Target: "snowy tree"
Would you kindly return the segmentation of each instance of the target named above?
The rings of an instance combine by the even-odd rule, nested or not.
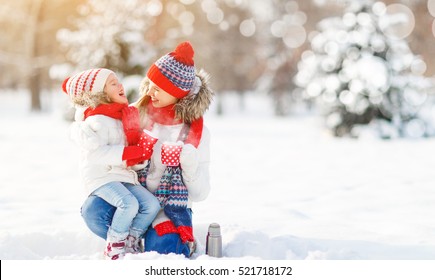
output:
[[[41,93],[52,86],[48,76],[48,70],[52,64],[60,60],[57,51],[57,45],[53,43],[58,25],[64,24],[66,15],[73,4],[67,0],[24,0],[22,1],[3,1],[0,4],[0,29],[3,31],[0,39],[0,72],[2,73],[0,79],[0,86],[29,89],[30,97],[30,109],[33,111],[39,111],[43,109],[43,103],[41,99]]]
[[[141,74],[156,54],[154,47],[149,44],[145,37],[146,32],[154,22],[154,17],[158,16],[162,11],[162,3],[157,0],[148,1],[132,0],[121,1],[111,0],[89,0],[87,3],[79,7],[80,18],[75,19],[76,29],[72,30],[68,29],[62,29],[58,31],[58,39],[66,50],[67,57],[74,65],[78,69],[82,69],[96,67],[106,67],[127,74]]]
[[[357,136],[360,125],[375,124],[381,137],[417,137],[433,135],[434,131],[431,114],[427,113],[432,103],[428,101],[428,91],[433,87],[432,82],[422,76],[425,70],[425,64],[419,56],[413,55],[404,37],[394,36],[395,27],[411,19],[403,13],[388,13],[384,3],[370,1],[350,1],[343,17],[327,18],[319,23],[319,30],[311,41],[311,50],[304,52],[298,67],[299,71],[294,80],[303,90],[306,97],[319,103],[326,114],[326,123],[336,136],[350,135]]]
[[[256,32],[256,27],[253,20],[253,15],[249,7],[252,2],[245,0],[228,0],[222,1],[216,0],[194,1],[182,0],[183,4],[189,1],[190,5],[185,5],[195,14],[195,21],[192,25],[192,34],[191,39],[194,44],[198,46],[198,51],[195,55],[198,62],[198,66],[203,68],[212,75],[213,88],[217,94],[216,99],[218,114],[224,114],[224,109],[222,103],[224,94],[228,92],[236,92],[240,98],[240,109],[244,108],[244,92],[252,90],[255,86],[255,81],[258,76],[258,72],[259,65],[256,53],[258,46],[255,36]]]
[[[275,114],[280,116],[285,115],[289,112],[289,107],[293,102],[291,94],[295,86],[291,78],[297,70],[295,66],[300,56],[299,48],[304,44],[306,40],[307,32],[304,26],[307,20],[307,15],[300,8],[300,4],[296,1],[275,0],[273,1],[259,1],[257,5],[251,5],[256,16],[255,19],[259,26],[260,31],[258,37],[260,49],[259,53],[261,58],[266,62],[263,73],[258,83],[260,89],[267,92],[272,96]]]

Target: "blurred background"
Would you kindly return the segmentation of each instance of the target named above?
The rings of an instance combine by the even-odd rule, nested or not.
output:
[[[214,114],[225,115],[229,111],[223,104],[224,96],[235,96],[237,110],[243,111],[247,101],[258,96],[266,96],[270,102],[257,103],[268,107],[278,117],[292,117],[302,112],[322,115],[329,130],[336,136],[358,137],[362,126],[373,125],[380,138],[409,137],[427,137],[435,135],[434,85],[435,65],[434,57],[435,49],[435,0],[388,0],[380,1],[358,0],[167,0],[0,0],[0,94],[24,93],[29,95],[29,112],[51,111],[52,103],[43,101],[59,93],[61,83],[67,76],[87,68],[104,67],[115,70],[122,78],[131,100],[136,100],[138,87],[150,64],[184,40],[190,41],[195,49],[195,61],[197,69],[203,68],[212,75],[212,85],[216,93]]]

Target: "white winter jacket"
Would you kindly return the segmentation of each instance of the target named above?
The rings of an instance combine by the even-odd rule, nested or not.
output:
[[[204,126],[201,140],[197,149],[199,157],[198,171],[194,174],[188,174],[183,169],[182,174],[183,180],[188,190],[188,207],[190,208],[192,202],[197,202],[206,199],[210,191],[209,165],[210,163],[210,134],[207,128]],[[154,147],[146,183],[149,191],[154,193],[157,189],[166,166],[161,163],[161,145],[165,142],[176,142],[176,141],[183,126],[183,124],[171,125],[163,125],[155,123],[153,127],[152,133],[158,136],[159,139]],[[137,170],[145,166],[138,165],[133,168]]]
[[[122,122],[119,120],[102,115],[97,115],[91,116],[83,120],[83,109],[78,109],[76,113],[76,120],[71,127],[71,138],[81,147],[80,168],[80,174],[84,184],[87,195],[91,194],[94,190],[107,183],[115,181],[130,183],[139,185],[136,172],[126,165],[122,158],[123,153],[126,142]]]

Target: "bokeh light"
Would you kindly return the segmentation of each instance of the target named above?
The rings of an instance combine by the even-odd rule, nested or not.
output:
[[[285,33],[286,25],[284,21],[282,20],[277,20],[273,22],[270,29],[273,36],[281,38],[283,37]]]
[[[407,37],[411,34],[415,27],[415,18],[413,12],[406,6],[402,4],[392,4],[387,6],[384,16],[380,17],[379,23],[380,27],[387,36],[392,39],[403,39]]]
[[[428,10],[430,14],[434,17],[435,17],[435,0],[428,0],[427,3]]]
[[[301,46],[305,41],[307,36],[306,31],[304,27],[300,25],[292,25],[287,28],[287,33],[283,40],[287,47],[292,48],[297,48]]]
[[[414,119],[405,124],[404,128],[405,132],[406,135],[412,138],[420,138],[424,136],[426,130],[426,126],[424,122],[420,119]]]
[[[184,11],[178,16],[178,20],[183,26],[188,25],[193,25],[194,21],[195,21],[195,17],[193,13],[189,11]]]
[[[432,22],[432,33],[435,37],[435,18]]]
[[[427,68],[427,66],[425,62],[421,59],[416,59],[412,62],[411,67],[411,72],[415,75],[422,75],[426,72]]]
[[[179,0],[182,4],[189,5],[193,4],[196,0]]]
[[[373,4],[372,9],[373,13],[378,16],[383,16],[381,15],[385,14],[386,10],[386,5],[382,2],[377,2]]]
[[[345,13],[342,18],[343,22],[346,27],[352,27],[356,24],[357,20],[355,14],[353,13]]]
[[[150,16],[154,17],[158,16],[162,13],[163,7],[161,2],[157,0],[153,0],[149,2],[147,6],[148,11],[147,11]]]
[[[256,31],[256,27],[255,23],[252,19],[248,19],[241,22],[239,29],[241,34],[246,37],[249,37],[254,35]]]
[[[224,17],[224,14],[222,10],[216,7],[214,9],[210,10],[207,11],[207,19],[210,23],[215,24],[219,24],[223,21]]]

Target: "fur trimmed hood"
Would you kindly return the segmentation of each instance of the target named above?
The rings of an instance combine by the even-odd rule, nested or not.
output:
[[[184,123],[191,123],[196,120],[202,117],[208,109],[210,105],[214,95],[214,91],[210,88],[209,83],[210,75],[201,69],[196,75],[201,81],[201,85],[197,94],[189,94],[179,100],[174,106],[175,111],[177,119],[181,119]],[[150,100],[145,100],[146,94],[148,91],[150,80],[146,77],[141,81],[140,92],[140,96],[142,96],[139,101],[135,103],[135,106],[140,107],[144,106]]]

